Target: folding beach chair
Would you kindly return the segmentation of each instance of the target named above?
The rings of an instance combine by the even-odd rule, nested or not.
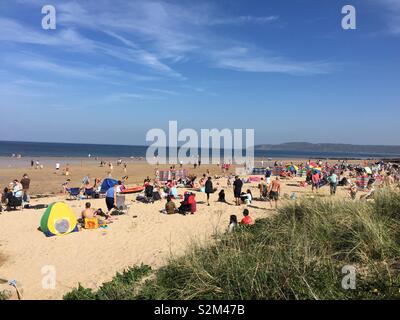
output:
[[[91,197],[92,199],[94,196],[94,192],[95,194],[94,188],[88,188],[90,189],[85,189],[84,194],[85,197],[87,198]]]
[[[78,199],[78,198],[80,194],[80,188],[69,188],[68,190],[67,188],[68,194],[68,198],[69,200]]]

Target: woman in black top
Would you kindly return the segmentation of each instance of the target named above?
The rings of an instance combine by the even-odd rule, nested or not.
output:
[[[241,180],[237,175],[233,184],[234,188],[234,196],[236,201],[236,205],[238,206],[240,205],[241,195],[243,184],[242,180]]]
[[[209,207],[210,205],[209,201],[210,197],[210,194],[214,192],[213,188],[213,184],[211,178],[212,177],[208,177],[208,178],[205,184],[205,192],[207,195],[207,202]]]

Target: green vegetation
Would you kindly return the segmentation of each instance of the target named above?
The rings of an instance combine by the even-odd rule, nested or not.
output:
[[[104,284],[97,293],[80,287],[65,296],[70,299],[389,299],[400,298],[399,286],[400,280],[400,194],[386,190],[377,193],[373,202],[354,202],[328,198],[304,199],[294,202],[289,202],[279,210],[279,214],[269,219],[259,220],[252,228],[243,228],[232,234],[219,236],[216,243],[206,248],[194,247],[185,256],[171,261],[164,267],[154,272],[152,278],[145,281],[138,281],[151,273],[149,268],[144,266],[131,269],[126,273],[116,276],[112,282]],[[342,268],[349,265],[356,268],[356,290],[346,290],[342,289]]]
[[[96,291],[83,287],[79,284],[78,288],[68,293],[64,297],[65,300],[124,300],[135,299],[135,287],[142,278],[150,274],[151,268],[142,264],[142,266],[130,268],[122,273],[118,273],[110,282],[105,283]]]
[[[0,300],[7,300],[8,298],[8,294],[7,296],[6,292],[2,291],[0,291]]]

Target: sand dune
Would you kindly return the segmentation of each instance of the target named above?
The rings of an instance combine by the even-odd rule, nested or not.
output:
[[[44,210],[25,209],[17,212],[3,212],[0,216],[0,277],[17,280],[24,290],[23,299],[61,299],[64,294],[74,288],[80,283],[85,286],[95,288],[102,283],[111,279],[117,271],[121,271],[130,266],[144,263],[156,268],[166,263],[169,258],[183,254],[192,241],[203,242],[212,241],[212,234],[216,231],[226,231],[230,214],[236,214],[239,219],[245,206],[238,207],[214,202],[218,199],[215,193],[210,208],[203,204],[198,204],[198,212],[194,215],[183,216],[178,214],[169,216],[159,212],[164,206],[164,200],[151,204],[134,202],[135,195],[128,195],[127,199],[131,206],[127,215],[121,216],[106,229],[86,230],[60,237],[47,238],[37,229]],[[275,214],[267,202],[254,202],[249,208],[252,216],[257,219]],[[43,289],[42,282],[46,271],[46,266],[54,267],[56,272],[56,289]],[[297,187],[296,180],[283,181],[283,194],[295,192],[299,195],[311,191]],[[216,187],[226,189],[227,200],[233,202],[233,191],[227,185],[226,178],[213,181]],[[48,203],[56,201],[65,201],[66,195],[57,195],[52,197],[32,200],[31,205]],[[66,201],[78,217],[83,208],[85,200]],[[104,199],[89,200],[94,208],[106,208]],[[259,194],[256,183],[245,185],[244,188],[251,188],[255,196]],[[207,201],[205,194],[197,193],[197,202]],[[323,188],[320,194],[327,194],[330,188]],[[345,196],[345,191],[340,188],[338,196]],[[186,190],[178,189],[181,194]],[[133,170],[141,170],[140,167]],[[86,168],[81,172],[87,172]]]

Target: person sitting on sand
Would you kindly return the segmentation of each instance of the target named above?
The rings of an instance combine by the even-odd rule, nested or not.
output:
[[[23,195],[23,187],[21,183],[16,179],[13,182],[13,196],[18,199],[21,199],[22,201]]]
[[[11,188],[13,186],[12,183],[10,188],[8,188],[6,187],[3,192],[1,199],[1,202],[5,204],[6,206],[6,211],[16,210],[16,207],[22,205],[22,199],[19,199],[15,197]]]
[[[231,215],[230,218],[230,220],[228,228],[228,233],[230,233],[234,232],[238,225],[237,216],[235,215]]]
[[[172,200],[170,196],[167,197],[167,202],[165,206],[165,209],[166,213],[170,215],[170,214],[174,214],[178,211],[177,210],[175,203]]]
[[[240,223],[240,225],[254,225],[254,221],[253,220],[250,216],[249,214],[249,210],[248,209],[244,209],[243,214],[243,218]]]
[[[218,197],[218,202],[221,202],[226,203],[226,199],[225,192],[223,189],[219,192]]]
[[[251,191],[249,189],[245,192],[247,193],[242,193],[241,196],[241,201],[245,204],[251,204],[253,197]]]
[[[91,204],[92,203],[88,202],[85,204],[85,208],[81,213],[81,217],[84,222],[84,219],[90,219],[95,218],[96,214],[96,212],[92,207],[91,209]]]

